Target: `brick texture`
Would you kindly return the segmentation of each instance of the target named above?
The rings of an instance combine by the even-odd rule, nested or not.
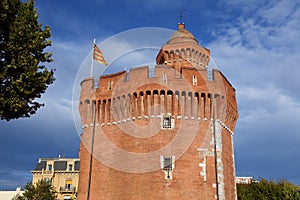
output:
[[[147,66],[143,66],[126,71],[99,77],[98,87],[94,87],[94,80],[90,78],[83,80],[79,108],[82,121],[83,132],[81,136],[80,153],[81,164],[80,168],[78,200],[90,199],[192,199],[215,199],[217,195],[221,199],[235,199],[236,195],[234,177],[235,176],[232,135],[238,115],[235,94],[235,90],[221,72],[215,69],[210,73],[207,67],[209,61],[210,51],[198,45],[192,35],[184,29],[180,29],[161,50],[156,57],[157,64],[153,74]],[[172,179],[165,179],[164,171],[160,168],[159,152],[163,149],[164,156],[172,155],[181,150],[181,154],[176,156],[175,167],[172,172]],[[174,127],[170,129],[162,129],[162,118],[167,115],[174,117]],[[120,149],[133,155],[138,154],[150,154],[149,159],[134,160],[120,153]],[[218,129],[213,128],[216,123],[220,125]]]

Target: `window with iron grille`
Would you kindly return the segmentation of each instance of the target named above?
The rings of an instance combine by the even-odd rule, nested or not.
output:
[[[164,171],[172,171],[174,168],[175,156],[165,156],[161,155],[160,157],[161,167]]]
[[[165,176],[164,175],[165,179],[170,180],[173,178],[172,173],[175,167],[175,156],[163,156],[161,155],[160,157],[161,167],[163,171]]]
[[[166,157],[164,157],[163,164],[163,170],[172,170],[172,157],[170,156]]]
[[[162,122],[162,128],[165,129],[170,129],[174,128],[174,117],[170,115],[165,115],[164,117],[163,115]]]

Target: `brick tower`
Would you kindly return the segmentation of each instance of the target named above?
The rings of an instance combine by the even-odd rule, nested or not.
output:
[[[94,78],[87,78],[81,82],[81,92],[79,109],[82,123],[82,131],[80,149],[80,170],[78,194],[78,200],[94,199],[127,199],[154,199],[236,199],[234,156],[232,135],[238,117],[235,90],[222,73],[216,69],[210,70],[208,66],[210,59],[210,50],[200,46],[192,34],[186,30],[183,23],[178,23],[178,29],[171,37],[167,43],[163,45],[156,58],[156,64],[153,69],[146,66],[131,68],[129,72],[124,71],[99,77],[98,87],[94,87]]]

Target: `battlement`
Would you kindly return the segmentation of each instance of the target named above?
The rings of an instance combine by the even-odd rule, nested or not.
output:
[[[107,91],[112,89],[111,84],[114,84],[120,81],[122,81],[124,85],[128,85],[140,80],[140,79],[146,82],[158,81],[158,83],[163,83],[167,84],[168,81],[178,80],[182,79],[186,79],[188,75],[192,73],[198,76],[202,79],[206,81],[211,80],[209,81],[214,81],[213,78],[212,71],[208,71],[208,68],[197,69],[183,66],[179,71],[168,65],[156,65],[153,69],[148,66],[143,66],[132,68],[128,71],[130,72],[122,71],[111,74],[103,75],[99,77],[98,86],[98,91],[103,91],[101,92]],[[94,85],[91,83],[95,80],[92,78],[87,78],[81,82],[82,90],[86,90],[94,88]],[[190,85],[199,85],[195,82],[196,80],[196,76],[194,79],[194,84],[192,79],[187,81]],[[217,69],[213,71],[218,71]],[[110,83],[110,88],[109,86]]]
[[[213,110],[216,110],[215,115],[222,120],[226,121],[224,112],[230,112],[231,119],[237,119],[237,112],[235,98],[235,90],[221,73],[217,70],[212,71],[213,80],[209,78],[207,69],[198,70],[194,68],[182,68],[179,73],[173,68],[166,65],[156,65],[154,69],[144,66],[133,68],[128,72],[124,71],[112,74],[100,76],[99,79],[98,88],[93,88],[94,79],[88,78],[82,82],[82,90],[80,104],[80,110],[83,124],[89,124],[88,120],[93,118],[89,116],[96,107],[97,117],[97,121],[101,124],[106,124],[134,118],[139,118],[146,119],[147,117],[161,115],[164,113],[171,113],[174,117],[192,119],[210,119],[213,114]]]

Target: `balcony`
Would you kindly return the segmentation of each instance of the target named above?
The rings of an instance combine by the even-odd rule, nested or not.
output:
[[[76,187],[70,187],[68,188],[64,187],[60,187],[60,190],[58,190],[62,193],[72,193],[76,192]]]

